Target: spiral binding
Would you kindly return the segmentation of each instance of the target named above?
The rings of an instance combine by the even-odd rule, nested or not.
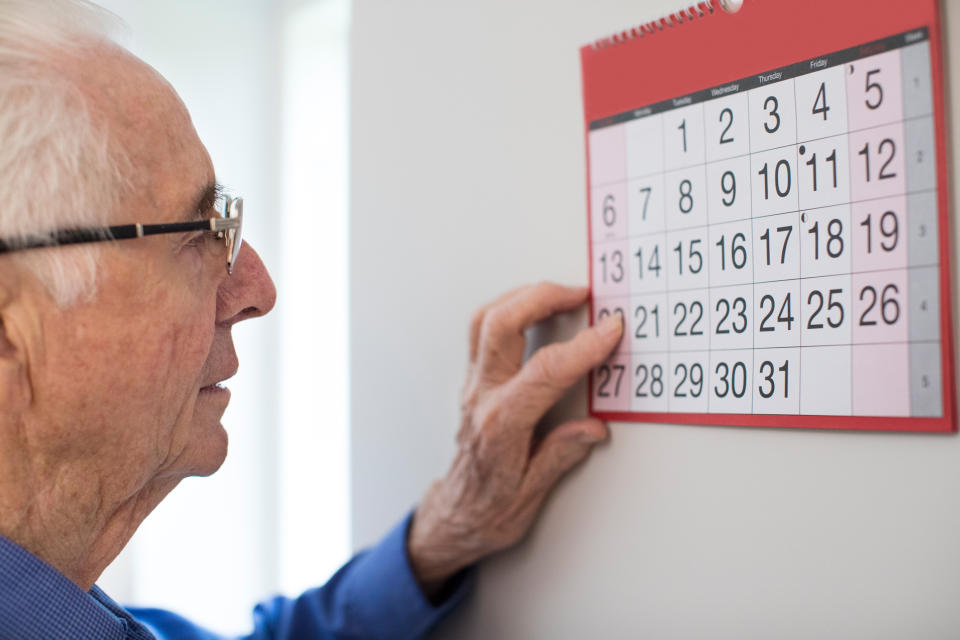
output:
[[[686,8],[657,19],[597,40],[592,45],[592,49],[603,49],[657,33],[681,24],[713,15],[722,6],[723,0],[704,0]]]

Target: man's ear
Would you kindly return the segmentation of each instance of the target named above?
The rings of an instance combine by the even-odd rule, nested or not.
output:
[[[11,289],[0,279],[0,413],[18,413],[27,409],[32,401],[32,390],[25,352],[10,336],[8,320],[15,297]]]
[[[22,354],[10,340],[0,313],[0,413],[7,412],[21,412],[27,409],[32,399],[32,390],[30,385],[27,367]]]

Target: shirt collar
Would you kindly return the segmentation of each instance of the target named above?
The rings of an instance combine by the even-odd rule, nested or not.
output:
[[[88,594],[52,566],[8,539],[0,535],[0,639],[15,638],[19,640],[45,640],[51,638],[95,638],[107,640],[123,640],[130,637],[152,638],[141,633],[142,627],[97,587],[93,587]]]

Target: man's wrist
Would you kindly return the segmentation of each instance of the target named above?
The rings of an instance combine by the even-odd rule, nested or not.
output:
[[[443,600],[448,582],[460,571],[474,562],[478,556],[469,552],[464,546],[465,538],[453,534],[450,527],[438,518],[425,513],[422,507],[414,513],[407,540],[407,551],[413,573],[425,596],[434,604]]]

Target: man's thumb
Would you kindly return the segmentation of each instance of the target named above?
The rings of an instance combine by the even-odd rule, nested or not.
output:
[[[543,440],[531,459],[525,482],[525,493],[539,493],[549,491],[559,480],[568,471],[587,456],[594,445],[609,438],[609,430],[604,422],[595,418],[584,418],[563,423],[551,431]]]

